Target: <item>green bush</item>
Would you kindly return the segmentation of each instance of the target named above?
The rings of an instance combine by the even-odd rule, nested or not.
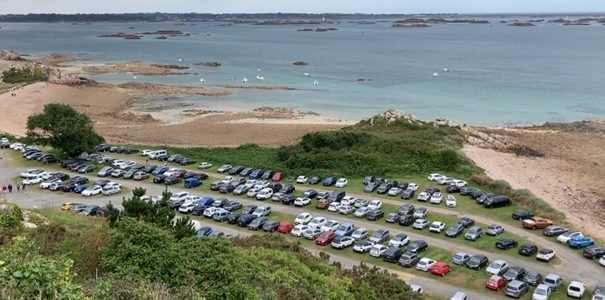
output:
[[[3,82],[12,84],[19,83],[28,83],[47,80],[46,74],[43,69],[39,68],[26,68],[20,69],[14,68],[10,68],[2,73]]]
[[[18,229],[22,227],[23,214],[21,209],[17,205],[4,201],[0,201],[0,231],[5,230],[14,229]]]

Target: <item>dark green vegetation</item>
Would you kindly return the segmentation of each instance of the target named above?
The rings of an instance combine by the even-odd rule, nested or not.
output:
[[[476,168],[459,151],[463,141],[462,135],[457,130],[447,127],[434,127],[430,125],[411,124],[404,121],[397,121],[390,123],[368,125],[362,122],[342,130],[311,133],[305,135],[298,144],[277,149],[261,147],[256,145],[243,145],[237,148],[210,148],[168,149],[202,161],[206,160],[215,162],[226,163],[283,171],[290,175],[299,174],[311,174],[324,176],[339,175],[360,178],[367,175],[394,177],[404,177],[409,175],[424,174],[437,171],[470,176]]]
[[[103,138],[96,133],[93,128],[92,122],[87,115],[79,113],[70,106],[62,104],[46,104],[42,113],[33,115],[28,117],[27,126],[27,137],[34,143],[44,145],[49,145],[63,152],[69,156],[76,156],[85,151],[92,151],[97,144],[103,142]]]
[[[379,269],[361,266],[349,271],[327,264],[327,256],[314,257],[297,242],[290,241],[276,234],[231,240],[218,238],[196,238],[190,227],[182,225],[180,230],[168,226],[170,215],[165,213],[165,200],[156,205],[145,205],[139,198],[145,190],[135,189],[133,197],[124,202],[125,211],[121,213],[113,212],[108,219],[86,217],[54,210],[43,210],[34,218],[39,225],[34,231],[12,226],[14,230],[0,247],[0,291],[5,298],[17,299],[241,299],[424,299],[411,293],[408,286],[394,275]],[[0,234],[6,235],[4,228]]]
[[[44,81],[47,79],[44,70],[40,68],[36,68],[32,69],[28,68],[19,69],[15,68],[10,68],[2,73],[2,79],[4,83],[16,84],[17,83],[30,83],[40,81]]]

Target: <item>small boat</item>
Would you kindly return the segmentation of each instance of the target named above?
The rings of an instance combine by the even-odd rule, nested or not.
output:
[[[231,80],[235,80],[236,78],[232,76],[228,78]]]
[[[203,84],[207,81],[203,78],[200,78],[200,82]]]
[[[134,79],[137,79],[137,77],[135,76],[131,77]]]
[[[445,72],[449,72],[449,69],[447,68],[442,68],[442,71]]]
[[[242,83],[246,84],[248,81],[248,79],[247,78],[243,78],[242,81]]]
[[[263,71],[259,68],[258,67],[257,72],[261,72]]]
[[[260,80],[264,80],[265,79],[264,76],[257,75],[256,78],[256,79]]]
[[[433,77],[439,77],[439,73],[435,72],[433,73]]]
[[[179,57],[178,62],[182,62],[185,60],[181,58],[180,59]]]
[[[319,86],[319,81],[317,80],[315,80],[313,84],[317,86],[318,84]]]
[[[306,72],[303,74],[306,76],[310,76],[310,74]]]

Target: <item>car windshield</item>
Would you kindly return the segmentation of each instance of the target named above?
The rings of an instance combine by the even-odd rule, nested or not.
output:
[[[535,294],[540,295],[547,295],[547,290],[545,289],[536,289],[535,292]]]
[[[502,265],[499,263],[494,263],[490,266],[493,268],[501,268]]]
[[[577,286],[571,286],[568,288],[572,291],[580,291],[580,288]]]
[[[544,281],[546,283],[555,284],[556,282],[557,281],[551,278],[545,278]]]

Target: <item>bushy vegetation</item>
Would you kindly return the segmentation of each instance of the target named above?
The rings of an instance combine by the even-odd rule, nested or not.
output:
[[[20,69],[14,68],[10,68],[2,73],[2,78],[3,82],[12,84],[21,83],[30,83],[39,81],[43,81],[47,80],[46,74],[43,69],[39,68],[26,68]]]
[[[7,245],[0,246],[0,294],[12,299],[267,299],[424,299],[410,291],[408,285],[393,275],[379,269],[362,266],[347,271],[327,263],[327,254],[319,258],[312,255],[297,242],[290,242],[278,234],[230,240],[217,238],[196,238],[188,226],[183,225],[183,231],[172,229],[165,220],[170,217],[161,211],[169,193],[156,205],[144,205],[140,198],[146,191],[135,188],[133,198],[124,201],[124,211],[118,214],[111,227],[109,220],[92,218],[50,210],[39,211],[49,223],[31,231],[25,229]]]
[[[87,115],[79,113],[69,105],[52,103],[44,106],[43,112],[38,114],[31,115],[27,121],[27,137],[34,143],[44,145],[49,145],[61,151],[70,156],[76,156],[83,152],[93,151],[95,146],[105,140],[94,131],[92,122]]]

